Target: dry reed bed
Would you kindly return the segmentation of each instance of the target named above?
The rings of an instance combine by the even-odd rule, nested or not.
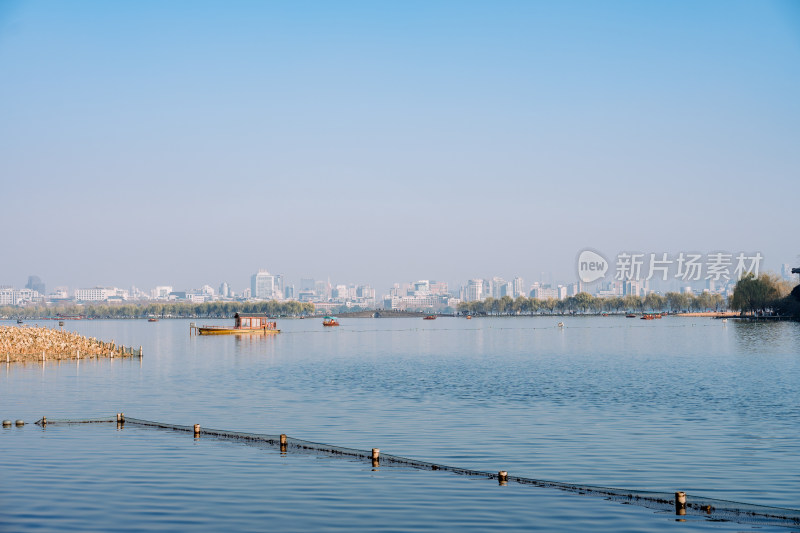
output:
[[[139,355],[138,351],[99,340],[93,337],[84,337],[78,333],[41,327],[29,327],[0,326],[0,361],[12,362],[31,361],[41,361],[43,357],[47,359],[74,359],[88,357],[119,357]]]

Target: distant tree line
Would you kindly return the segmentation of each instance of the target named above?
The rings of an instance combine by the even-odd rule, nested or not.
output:
[[[166,318],[231,318],[237,312],[263,314],[271,316],[298,316],[315,314],[314,303],[293,301],[279,302],[273,300],[260,302],[210,302],[194,304],[183,302],[159,302],[141,303],[52,305],[6,306],[0,307],[0,316],[9,317],[22,316],[30,318],[38,318],[62,316],[85,316],[89,318],[145,318],[149,317]]]
[[[489,297],[481,301],[460,302],[457,311],[462,314],[484,315],[588,314],[631,312],[665,312],[720,311],[728,308],[725,299],[720,294],[702,293],[698,295],[672,292],[661,295],[652,292],[645,297],[633,295],[606,297],[597,297],[582,291],[574,296],[559,300],[555,298],[539,299],[520,296],[515,299],[507,296],[497,299]]]

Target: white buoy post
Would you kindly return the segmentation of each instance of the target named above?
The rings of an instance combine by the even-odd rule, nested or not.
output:
[[[675,492],[675,507],[676,515],[681,515],[681,516],[686,514],[686,493],[681,491],[677,491],[679,492]]]

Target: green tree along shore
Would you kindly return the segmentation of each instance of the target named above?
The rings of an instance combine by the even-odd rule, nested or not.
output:
[[[726,300],[720,295],[707,293],[696,295],[672,292],[661,295],[652,293],[643,298],[633,295],[621,297],[596,297],[584,292],[574,296],[561,300],[554,298],[540,299],[521,296],[515,299],[507,296],[497,299],[489,297],[482,301],[463,302],[457,307],[460,313],[496,315],[537,314],[611,313],[630,312],[648,312],[721,311],[727,308]]]
[[[750,273],[741,278],[738,282],[730,299],[730,307],[743,313],[748,313],[756,315],[773,314],[781,316],[790,316],[796,319],[800,319],[800,284],[792,290],[790,282],[782,280],[773,274],[763,273],[757,277]]]
[[[166,318],[231,318],[236,312],[264,314],[272,316],[297,316],[314,314],[315,308],[312,303],[265,301],[261,302],[210,302],[198,304],[173,302],[161,303],[140,303],[65,305],[42,306],[0,306],[0,317],[15,317],[38,318],[62,316],[84,316],[88,318],[145,318],[149,317]]]

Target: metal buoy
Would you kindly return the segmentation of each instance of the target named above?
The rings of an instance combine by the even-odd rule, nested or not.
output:
[[[25,425],[25,423],[23,420],[19,419],[15,421],[15,423],[17,427],[21,427]]]
[[[2,425],[5,429],[5,427],[10,427],[12,423],[11,420],[4,420],[2,421]]]

